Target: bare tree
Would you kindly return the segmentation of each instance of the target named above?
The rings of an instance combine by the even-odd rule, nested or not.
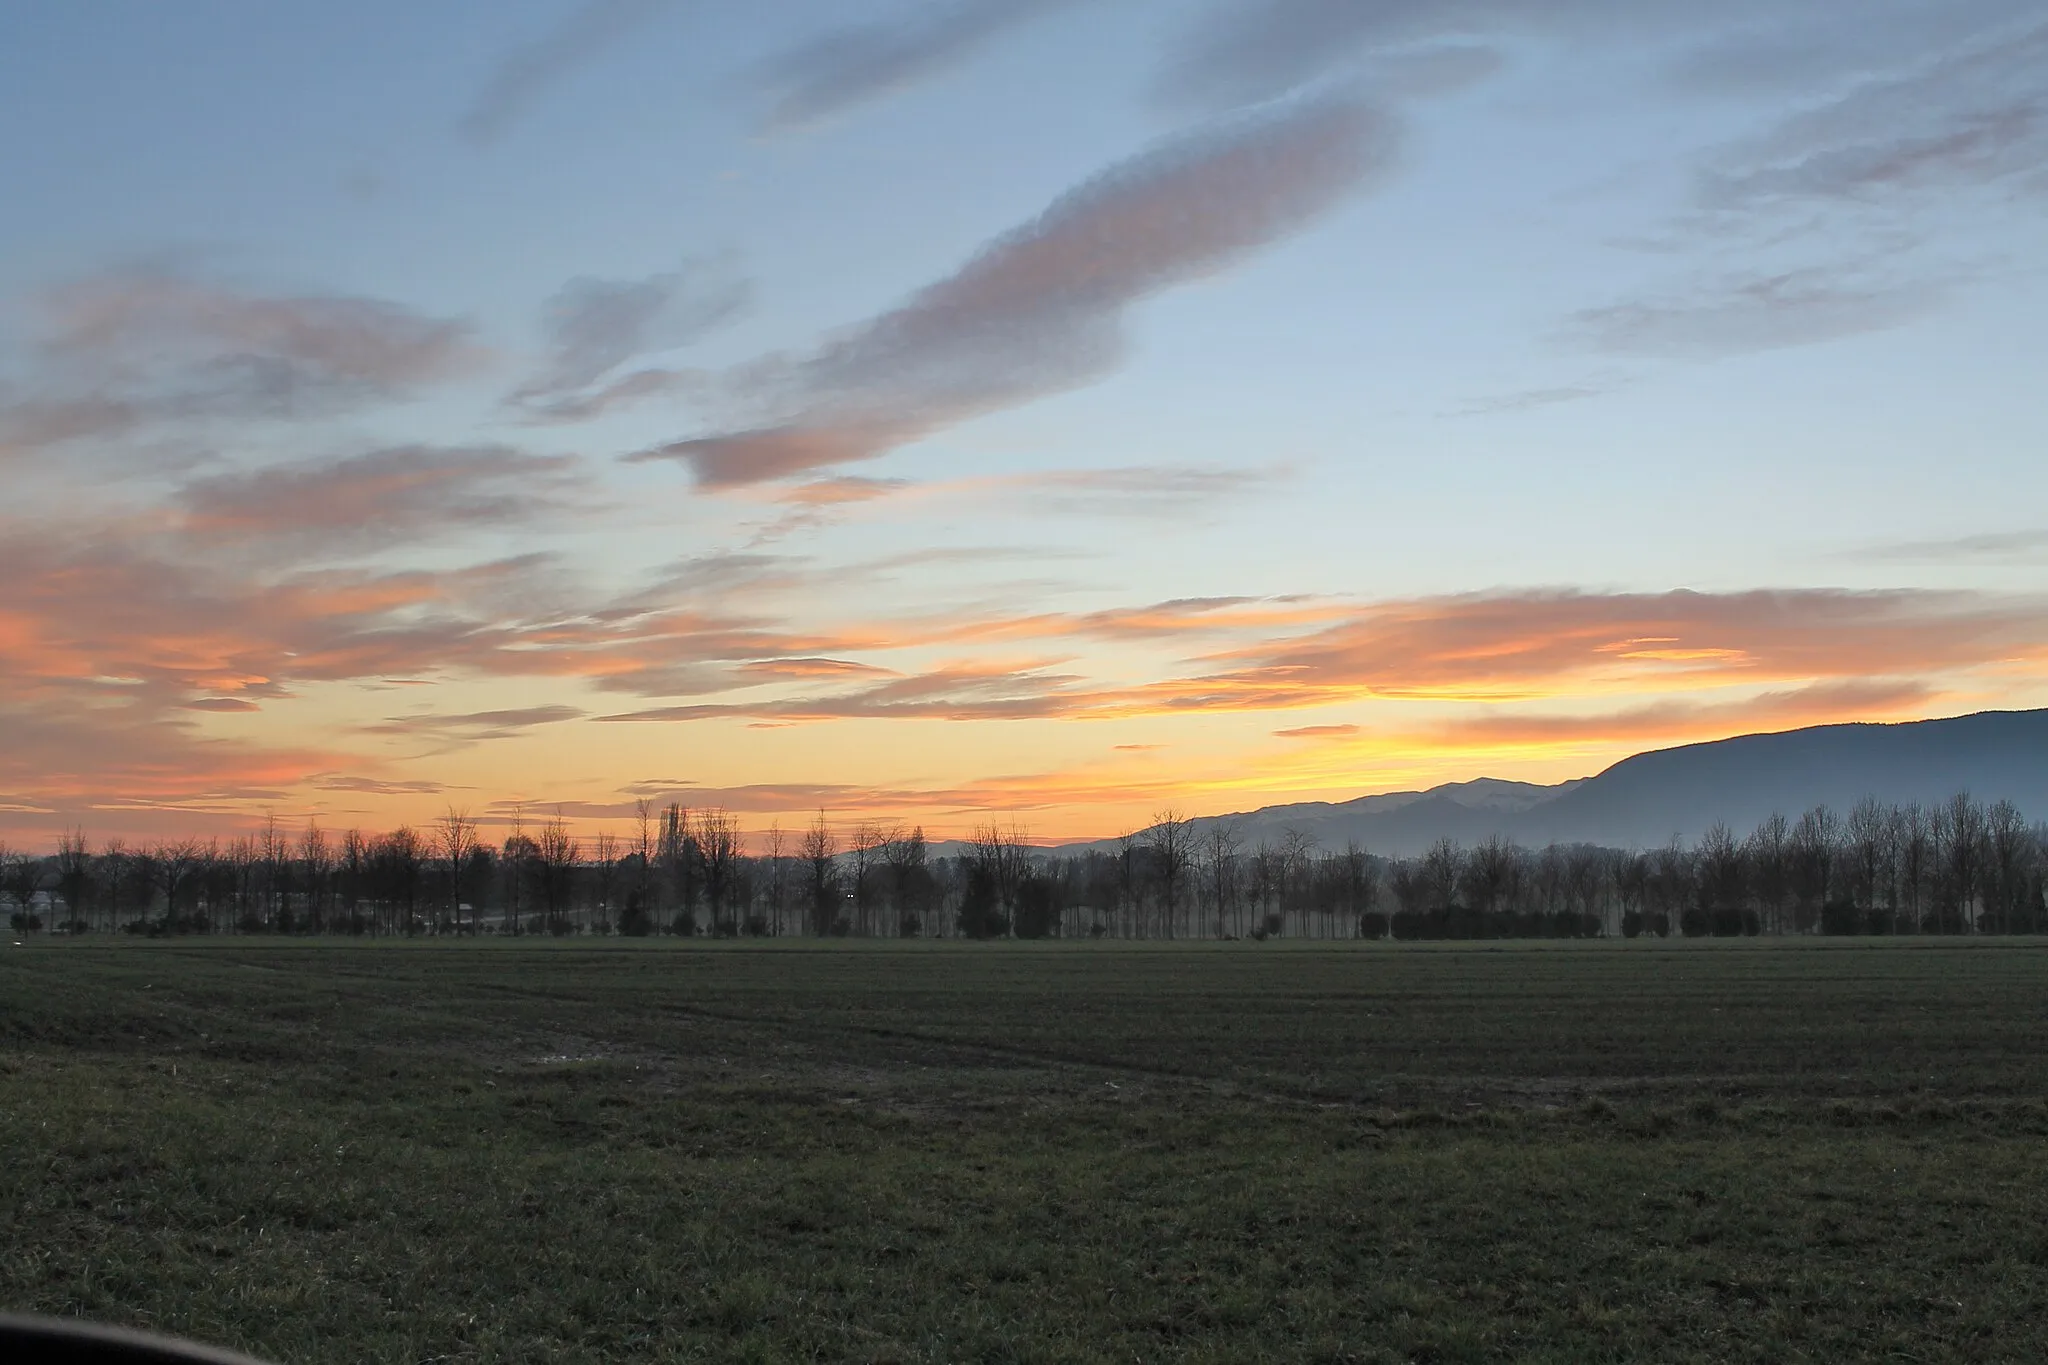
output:
[[[1365,849],[1356,840],[1349,842],[1341,858],[1343,901],[1352,936],[1363,933],[1364,917],[1374,912],[1379,898],[1379,869]]]
[[[848,843],[850,883],[849,890],[854,902],[854,932],[864,935],[873,933],[872,910],[875,895],[875,874],[883,864],[882,851],[896,831],[873,821],[862,821],[855,826]]]
[[[1139,847],[1137,833],[1127,830],[1118,836],[1116,843],[1116,889],[1118,909],[1122,924],[1122,935],[1127,938],[1138,936],[1140,885],[1138,857]]]
[[[1793,827],[1789,848],[1793,886],[1801,921],[1795,926],[1803,931],[1813,928],[1819,914],[1824,912],[1835,891],[1841,844],[1840,819],[1824,804],[1807,811]]]
[[[1968,932],[1975,927],[1975,899],[1980,888],[1984,819],[1982,809],[1966,790],[1957,793],[1935,811],[1930,830],[1941,886],[1940,908],[1945,931]]]
[[[58,894],[65,902],[69,922],[66,927],[75,932],[87,923],[86,916],[92,889],[92,863],[86,839],[81,829],[74,828],[60,835],[56,858]]]
[[[1915,933],[1924,929],[1923,919],[1932,863],[1929,826],[1926,812],[1916,801],[1895,812],[1893,839],[1898,851],[1898,880],[1900,896],[1905,904],[1905,915]]]
[[[446,920],[451,926],[460,921],[464,904],[464,889],[471,861],[481,847],[481,837],[476,823],[465,809],[450,804],[436,822],[434,832],[436,849],[446,870],[447,882]],[[474,933],[476,913],[472,904],[470,928]]]
[[[372,855],[370,842],[359,829],[352,827],[343,834],[339,870],[343,903],[348,907],[348,931],[352,934],[362,933],[366,927],[362,913],[362,902],[369,878]]]
[[[1747,841],[1748,858],[1754,873],[1756,895],[1761,906],[1766,932],[1777,933],[1783,932],[1785,901],[1791,885],[1791,852],[1790,825],[1782,813],[1774,812],[1757,826]]]
[[[930,926],[932,880],[925,837],[921,826],[915,827],[906,835],[899,826],[882,850],[889,873],[898,919],[894,930],[899,937],[910,937],[926,932]]]
[[[673,802],[664,809],[661,826],[659,856],[668,880],[674,891],[678,906],[674,927],[685,933],[693,933],[700,886],[700,854],[687,808]]]
[[[285,928],[291,870],[291,844],[288,836],[274,812],[266,815],[258,836],[260,851],[265,877],[266,919],[272,928]]]
[[[1291,826],[1282,830],[1278,883],[1277,887],[1283,915],[1292,912],[1305,912],[1308,906],[1312,864],[1318,844],[1310,833]]]
[[[597,897],[595,912],[598,920],[593,927],[600,932],[609,932],[613,924],[613,905],[618,879],[620,855],[618,838],[608,829],[599,832],[595,839],[593,851]]]
[[[1460,882],[1465,855],[1455,840],[1445,837],[1437,840],[1425,853],[1421,861],[1420,874],[1432,910],[1447,910],[1454,902]]]
[[[1889,810],[1875,798],[1866,796],[1852,807],[1844,830],[1844,853],[1848,898],[1864,913],[1866,929],[1877,924],[1879,903],[1884,899],[1885,865],[1891,826]]]
[[[305,893],[309,930],[317,935],[327,928],[327,908],[336,859],[335,852],[327,836],[318,824],[310,820],[300,835],[298,856]]]
[[[2020,907],[2027,890],[2026,881],[2027,866],[2032,848],[2030,834],[2023,816],[2009,800],[2000,800],[1985,810],[1983,818],[1985,903],[1989,920],[1988,932],[2006,934],[2012,932],[2015,913]]]
[[[558,935],[567,933],[570,927],[569,912],[573,890],[573,881],[581,856],[580,844],[569,832],[558,807],[554,817],[543,825],[536,839],[535,871],[542,895],[546,925],[549,932]]]
[[[149,850],[147,861],[148,873],[156,888],[163,892],[166,927],[176,928],[180,921],[179,906],[188,896],[191,885],[203,867],[206,847],[194,837],[180,840],[159,841]]]
[[[812,933],[821,936],[830,935],[841,917],[836,884],[836,842],[824,811],[820,810],[813,824],[806,829],[801,839],[799,852],[808,867]]]
[[[1147,844],[1152,857],[1153,873],[1159,889],[1165,938],[1174,938],[1182,899],[1192,872],[1194,849],[1194,838],[1188,822],[1177,809],[1169,807],[1155,814],[1147,836]]]
[[[1746,860],[1732,833],[1724,823],[1715,821],[1702,836],[1697,847],[1698,871],[1701,907],[1709,916],[1743,910],[1747,889]]]
[[[768,883],[770,932],[779,936],[785,932],[784,918],[788,900],[786,836],[777,819],[770,823],[765,839],[769,878]]]
[[[372,860],[381,865],[384,898],[390,904],[400,932],[412,935],[419,927],[417,913],[421,876],[427,854],[425,843],[412,827],[402,825],[377,839]]]
[[[739,879],[740,838],[736,819],[722,808],[700,811],[695,823],[695,839],[703,873],[705,895],[714,932],[737,935],[742,929],[735,902]]]
[[[1237,899],[1238,863],[1242,840],[1234,821],[1218,819],[1211,822],[1202,840],[1202,874],[1209,891],[1219,937],[1231,937],[1232,914]]]
[[[1026,844],[1023,832],[1014,824],[1006,829],[992,819],[977,826],[971,837],[969,857],[972,867],[988,878],[997,918],[1003,923],[1000,932],[1007,933],[1014,922],[1018,888],[1026,872]]]
[[[1485,915],[1496,914],[1515,900],[1520,873],[1522,852],[1512,841],[1498,834],[1492,834],[1474,847],[1466,861],[1461,883],[1465,889],[1469,907]]]

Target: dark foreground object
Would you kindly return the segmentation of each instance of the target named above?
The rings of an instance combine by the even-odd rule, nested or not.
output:
[[[12,1365],[263,1365],[252,1358],[166,1337],[57,1319],[0,1315],[0,1359]]]

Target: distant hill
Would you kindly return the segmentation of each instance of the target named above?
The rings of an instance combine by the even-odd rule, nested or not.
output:
[[[1498,832],[1526,844],[1588,842],[1621,847],[1650,847],[1677,836],[1690,842],[1717,820],[1742,834],[1776,810],[1792,817],[1819,803],[1844,811],[1867,794],[1888,801],[1933,803],[1965,788],[1985,802],[2009,798],[2031,819],[2048,819],[2048,709],[1891,724],[1840,724],[1745,736],[1642,753],[1616,763],[1594,777],[1550,786],[1485,779],[1338,802],[1294,803],[1191,822],[1199,832],[1220,819],[1234,821],[1247,847],[1299,830],[1325,848],[1340,848],[1354,840],[1375,853],[1409,857],[1445,835],[1468,844]],[[1107,841],[1066,849],[1113,846]]]
[[[1867,795],[1891,802],[1935,802],[1964,789],[1986,802],[2008,798],[2032,819],[2048,819],[2048,710],[1988,712],[1948,719],[1893,724],[1840,724],[1734,738],[1635,755],[1531,810],[1518,831],[1533,839],[1587,839],[1648,846],[1677,835],[1691,840],[1717,819],[1742,833],[1777,810],[1791,816],[1820,803],[1844,811]]]

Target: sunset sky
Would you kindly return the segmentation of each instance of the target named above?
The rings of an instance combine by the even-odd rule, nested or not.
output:
[[[1800,725],[2048,704],[2048,18],[2037,0],[621,0],[263,5],[242,0],[0,4],[0,837],[228,832],[271,814],[333,828],[557,810],[595,831],[645,799],[730,807],[747,827],[901,817],[945,838],[992,816],[1044,839],[1118,834],[1170,805],[1196,815],[1492,776],[1554,782],[1648,747]]]

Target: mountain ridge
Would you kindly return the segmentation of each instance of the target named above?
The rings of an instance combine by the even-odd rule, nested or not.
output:
[[[1851,722],[1747,734],[1641,752],[1618,761],[1591,777],[1547,785],[1483,777],[1422,790],[1370,794],[1341,801],[1282,803],[1188,821],[1198,839],[1219,822],[1231,822],[1247,848],[1295,831],[1330,849],[1356,841],[1373,853],[1410,857],[1443,836],[1469,843],[1497,834],[1527,844],[1594,843],[1618,847],[1650,847],[1676,838],[1691,842],[1717,821],[1741,834],[1776,811],[1792,818],[1818,804],[1844,811],[1866,795],[1888,802],[1933,803],[1965,789],[1983,801],[2010,800],[2032,819],[2048,818],[2048,709],[1978,712],[1955,717],[1899,722]],[[1115,848],[1117,839],[1060,844],[1044,851],[1071,854]]]

